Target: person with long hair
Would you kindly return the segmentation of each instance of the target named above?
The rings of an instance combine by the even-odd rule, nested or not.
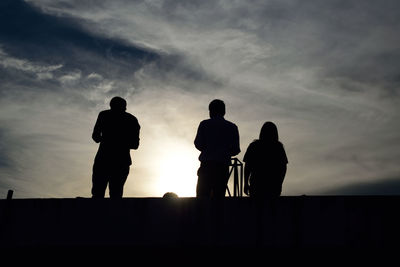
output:
[[[270,197],[280,197],[282,190],[282,185],[286,174],[288,161],[286,153],[283,145],[279,140],[277,127],[273,122],[267,121],[262,127],[260,133],[259,138],[251,143],[248,147],[244,156],[243,161],[245,162],[244,177],[244,192],[251,197],[261,198]]]

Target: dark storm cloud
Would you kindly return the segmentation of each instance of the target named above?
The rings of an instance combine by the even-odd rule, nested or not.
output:
[[[256,44],[249,52],[268,46],[273,47],[273,52],[268,55],[255,52],[252,63],[265,65],[266,74],[270,76],[283,71],[289,73],[301,68],[311,70],[317,74],[316,80],[313,85],[318,90],[330,90],[334,87],[343,91],[360,92],[372,90],[381,90],[380,94],[387,96],[397,93],[400,82],[400,54],[396,44],[400,42],[400,10],[398,1],[390,0],[377,2],[373,1],[345,1],[339,0],[327,1],[263,1],[240,2],[224,1],[116,1],[112,3],[105,1],[50,1],[43,0],[31,2],[55,13],[83,14],[105,24],[101,27],[112,33],[112,27],[121,27],[120,21],[132,19],[128,16],[140,17],[140,11],[163,21],[189,35],[196,31],[201,34],[195,47],[201,47],[217,37],[211,33],[219,30],[221,39],[225,30],[239,31],[250,36],[255,36],[254,40],[244,39],[233,50],[238,54],[246,52],[246,42]],[[130,10],[131,12],[122,12],[121,17],[105,16],[104,22],[100,19],[108,12],[115,15],[117,10]],[[147,24],[151,27],[151,19],[141,21],[138,17],[135,23],[144,23],[134,28],[147,28],[142,26]],[[230,40],[219,39],[222,45],[226,44],[225,54],[229,49]],[[204,75],[204,70],[200,69],[188,77],[195,77],[200,74]],[[129,28],[119,33],[129,37]],[[244,62],[234,60],[235,56],[231,50],[234,63],[239,65]],[[237,41],[241,36],[226,36]],[[162,31],[150,34],[163,36]],[[186,68],[193,65],[188,64],[184,69],[178,71],[184,73]],[[176,36],[168,36],[173,42]],[[216,71],[208,69],[211,73]]]
[[[201,66],[189,64],[181,54],[166,54],[162,52],[140,47],[120,38],[113,38],[99,35],[97,30],[91,31],[91,22],[65,15],[61,16],[45,13],[40,8],[19,0],[1,1],[0,14],[0,79],[3,85],[0,89],[1,94],[16,94],[16,90],[39,90],[48,89],[53,91],[73,88],[83,90],[97,87],[102,88],[110,94],[120,94],[124,95],[134,88],[139,89],[141,85],[134,74],[145,68],[153,80],[160,80],[160,83],[170,80],[200,81],[209,80],[213,83],[213,78],[207,76]]]
[[[56,64],[63,64],[65,69],[73,69],[78,68],[85,73],[98,72],[107,77],[112,75],[116,72],[123,74],[131,73],[138,69],[145,63],[158,59],[160,57],[156,53],[136,47],[121,40],[109,39],[91,34],[83,29],[71,18],[61,18],[54,16],[45,14],[38,9],[31,6],[23,1],[15,0],[7,0],[1,2],[0,13],[0,42],[4,50],[10,55],[39,63]],[[117,70],[113,70],[116,66]]]
[[[135,72],[146,64],[157,60],[161,57],[155,52],[140,48],[121,40],[107,38],[86,32],[73,18],[61,18],[46,14],[21,0],[1,1],[0,12],[0,51],[2,55],[0,69],[1,93],[10,95],[17,94],[21,90],[62,90],[65,84],[72,81],[82,85],[77,88],[83,89],[93,84],[93,80],[89,81],[80,78],[95,73],[103,79],[110,79],[118,81],[126,77],[132,77]],[[43,71],[46,66],[51,70]]]

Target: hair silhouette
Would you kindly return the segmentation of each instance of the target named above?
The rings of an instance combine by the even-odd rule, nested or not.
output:
[[[110,102],[110,106],[111,110],[116,111],[125,111],[127,106],[127,104],[126,100],[118,96],[114,97],[113,97]]]
[[[245,162],[244,177],[244,191],[252,197],[260,198],[269,197],[279,197],[282,190],[282,186],[286,173],[288,160],[286,154],[283,144],[279,140],[277,126],[272,122],[269,121],[264,123],[260,131],[259,139],[252,142],[248,147],[244,156],[243,161]]]
[[[224,116],[226,111],[225,108],[225,104],[222,100],[218,99],[214,99],[216,100],[211,101],[209,105],[209,109],[210,115],[211,118],[219,116]]]
[[[178,198],[178,195],[176,193],[172,192],[166,192],[163,196],[163,198],[168,199]]]
[[[273,122],[267,121],[269,122],[265,122],[261,129],[259,137],[259,139],[263,141],[272,142],[279,141],[279,139],[277,127]]]

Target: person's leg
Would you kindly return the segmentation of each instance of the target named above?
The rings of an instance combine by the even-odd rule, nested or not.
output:
[[[109,182],[109,190],[110,198],[122,198],[123,194],[123,188],[128,176],[129,172],[129,166],[122,166],[114,169]]]
[[[196,190],[196,196],[199,197],[210,197],[211,195],[211,185],[210,180],[209,167],[207,163],[201,163],[201,165],[197,172],[198,178]]]
[[[97,163],[96,162],[93,166],[92,177],[92,187],[91,192],[92,194],[92,198],[104,198],[107,185],[108,181],[108,176],[107,169],[104,165]]]
[[[226,190],[229,178],[229,165],[225,164],[218,164],[214,166],[214,182],[215,180],[214,189],[214,197],[220,198],[224,198],[226,193]]]

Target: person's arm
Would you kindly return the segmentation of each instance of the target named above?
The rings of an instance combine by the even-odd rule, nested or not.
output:
[[[233,133],[233,141],[231,149],[231,156],[233,156],[237,155],[241,152],[240,148],[240,144],[239,135],[238,127],[235,125]]]
[[[279,169],[279,177],[281,178],[281,182],[282,184],[285,177],[287,170],[287,165],[286,164],[282,165]]]
[[[250,187],[249,181],[252,170],[251,158],[252,158],[253,151],[252,146],[253,148],[252,144],[250,144],[245,153],[243,159],[244,164],[245,162],[244,169],[244,193],[247,195],[249,195]]]
[[[244,193],[247,195],[249,195],[249,188],[250,190],[249,180],[251,172],[251,164],[247,163],[245,163],[244,170]]]
[[[102,118],[101,113],[99,114],[94,127],[92,135],[92,139],[97,143],[101,142],[102,138],[101,132],[102,132],[101,128],[101,124]]]
[[[133,128],[132,133],[132,140],[130,145],[130,149],[138,149],[140,141],[140,128],[141,128],[139,124],[137,119],[134,117],[132,125]]]
[[[203,127],[204,129],[203,123],[200,123],[198,127],[196,136],[194,142],[195,147],[200,151],[203,151],[205,147],[205,142],[204,131]]]
[[[282,143],[280,143],[280,166],[278,171],[279,173],[279,177],[281,178],[281,182],[282,184],[285,177],[287,170],[288,159],[287,156],[286,152]]]

